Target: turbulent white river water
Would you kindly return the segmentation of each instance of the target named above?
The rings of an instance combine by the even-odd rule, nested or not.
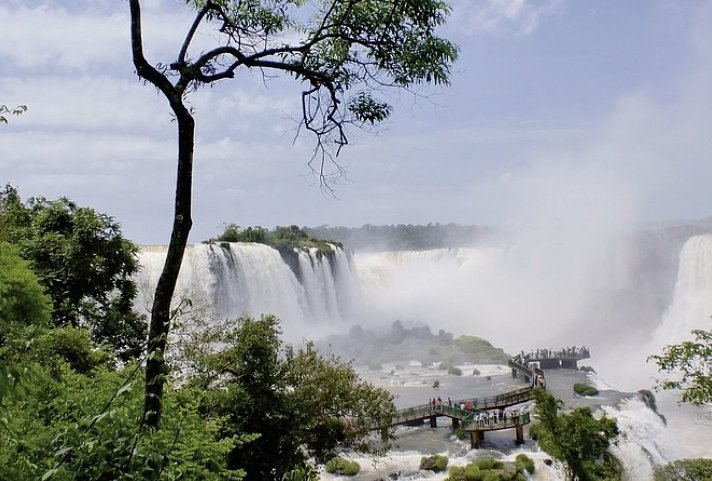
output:
[[[687,338],[691,328],[712,328],[712,235],[689,238],[678,254],[677,271],[662,276],[648,257],[633,259],[631,246],[600,246],[592,243],[588,250],[564,249],[559,244],[523,243],[499,247],[349,254],[340,250],[333,258],[319,256],[315,251],[298,253],[288,265],[277,251],[266,246],[240,243],[188,246],[174,301],[190,299],[186,314],[205,319],[229,319],[245,314],[273,313],[282,319],[286,336],[294,341],[347,331],[356,322],[368,327],[388,326],[396,319],[429,323],[432,329],[481,336],[510,352],[535,348],[588,344],[592,351],[591,363],[602,376],[592,380],[605,390],[590,402],[618,420],[623,434],[616,452],[624,461],[628,481],[650,481],[654,466],[681,457],[712,457],[712,416],[709,410],[677,405],[674,393],[658,394],[658,409],[668,420],[667,426],[631,393],[653,387],[657,372],[645,359],[670,343]],[[363,470],[356,481],[377,480],[400,471],[402,480],[441,479],[446,475],[417,471],[422,454],[447,453],[456,465],[487,454],[512,459],[521,451],[536,459],[536,480],[563,480],[561,470],[544,464],[545,455],[530,441],[515,447],[507,430],[487,436],[484,449],[473,451],[466,442],[455,440],[445,422],[438,428],[399,428],[398,446],[383,460],[359,459]],[[455,379],[423,367],[411,366],[403,372],[385,368],[381,373],[362,372],[374,382],[394,391],[398,405],[419,404],[432,397],[432,380],[440,380],[439,396],[455,398],[507,391],[513,381],[505,367],[491,367],[492,381],[470,375]],[[165,246],[149,246],[141,248],[138,309],[146,312],[165,254]],[[548,374],[551,389],[569,405],[585,401],[571,396],[573,370]],[[669,298],[667,305],[660,306],[660,298]]]

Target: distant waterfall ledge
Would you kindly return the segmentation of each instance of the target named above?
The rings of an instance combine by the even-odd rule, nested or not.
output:
[[[174,308],[181,302],[189,301],[188,315],[199,316],[204,320],[219,319],[233,319],[245,314],[256,316],[263,314],[276,314],[283,322],[283,327],[309,328],[321,324],[338,324],[355,316],[360,305],[360,285],[350,253],[335,247],[333,255],[324,255],[313,249],[309,250],[279,251],[263,243],[217,243],[188,245],[186,249],[173,301]],[[165,261],[167,246],[141,246],[138,254],[140,269],[136,277],[139,291],[135,304],[138,312],[149,313],[155,287]]]

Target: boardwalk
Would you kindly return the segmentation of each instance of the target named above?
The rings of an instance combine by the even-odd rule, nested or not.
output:
[[[422,404],[398,410],[390,425],[421,425],[428,421],[431,428],[437,427],[437,419],[441,417],[451,418],[452,428],[461,428],[470,435],[471,447],[478,448],[485,432],[509,429],[515,429],[516,435],[515,442],[519,444],[523,443],[523,427],[531,422],[531,413],[518,410],[505,411],[505,409],[533,400],[534,389],[545,389],[546,385],[543,368],[576,368],[576,361],[590,357],[588,348],[562,348],[556,351],[539,349],[528,354],[523,353],[508,361],[508,365],[512,370],[512,377],[521,377],[529,386],[493,396],[465,399],[436,404]],[[381,428],[374,425],[373,429]]]
[[[470,435],[471,448],[478,448],[486,431],[492,431],[508,429],[515,429],[515,442],[519,444],[523,443],[523,426],[531,422],[530,413],[517,410],[505,413],[505,409],[531,400],[534,386],[530,385],[523,388],[493,396],[456,400],[446,404],[424,404],[410,407],[397,411],[396,415],[393,420],[392,425],[420,425],[428,421],[431,428],[437,427],[437,419],[441,417],[451,418],[452,428],[461,428]],[[525,379],[533,379],[535,375],[533,371],[521,365],[518,370],[525,374]]]

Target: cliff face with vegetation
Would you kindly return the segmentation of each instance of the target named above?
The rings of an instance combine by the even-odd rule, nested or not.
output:
[[[345,359],[352,359],[356,365],[365,365],[377,367],[382,363],[414,360],[420,361],[424,365],[430,365],[436,362],[452,365],[466,362],[486,364],[497,364],[506,363],[509,357],[501,348],[496,348],[486,340],[475,336],[460,336],[456,338],[450,333],[440,330],[434,335],[428,326],[420,325],[406,328],[401,321],[395,321],[387,330],[378,332],[366,329],[356,324],[347,335],[333,335],[318,343],[319,350],[330,351]]]
[[[273,229],[266,229],[259,226],[243,228],[235,224],[230,224],[225,226],[223,233],[216,237],[209,239],[207,243],[226,242],[255,242],[268,245],[280,251],[288,249],[308,250],[314,249],[323,254],[333,254],[335,247],[342,248],[342,243],[311,236],[303,229],[293,225],[288,227],[278,226]]]
[[[342,243],[311,236],[303,229],[295,225],[287,227],[278,226],[273,229],[266,229],[260,226],[242,228],[234,223],[225,226],[223,233],[216,237],[209,239],[204,243],[240,242],[253,242],[267,245],[277,250],[284,261],[301,281],[304,278],[299,261],[299,255],[297,251],[313,252],[320,260],[323,255],[333,260],[337,248],[342,248]]]

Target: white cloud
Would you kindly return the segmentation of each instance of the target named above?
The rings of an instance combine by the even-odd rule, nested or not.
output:
[[[499,34],[509,32],[525,35],[531,34],[539,25],[542,18],[546,16],[558,13],[562,8],[563,0],[455,0],[453,3],[452,27],[468,34]]]
[[[0,44],[0,55],[6,63],[5,68],[12,66],[18,69],[41,73],[50,70],[57,72],[126,72],[130,74],[133,70],[129,38],[129,23],[128,6],[126,2],[115,2],[103,8],[88,8],[79,14],[64,6],[40,4],[36,6],[21,4],[15,7],[0,7],[0,22],[2,26],[3,40]],[[153,62],[166,61],[174,56],[191,21],[189,8],[162,11],[146,7],[143,15],[144,31],[144,46],[147,58]]]

